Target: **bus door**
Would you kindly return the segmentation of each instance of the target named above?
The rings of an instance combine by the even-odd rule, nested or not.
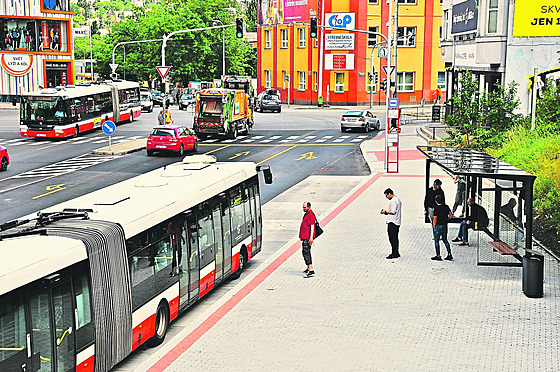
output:
[[[199,232],[198,237],[200,252],[200,297],[204,295],[214,287],[215,281],[215,255],[216,245],[214,239],[212,215],[212,210],[209,202],[206,201],[200,204],[197,211],[198,225],[197,227]]]
[[[188,278],[188,300],[190,304],[198,298],[199,292],[200,269],[198,239],[198,224],[195,215],[191,214],[187,219],[186,224],[187,243],[184,247],[186,248],[186,252],[184,251],[182,258],[183,266],[183,270],[188,267],[188,275],[182,278],[181,288],[185,282],[186,278]]]
[[[255,193],[253,185],[249,185],[248,188],[249,197],[250,211],[250,230],[252,239],[251,250],[251,256],[258,253],[257,244],[257,237],[259,232],[257,228],[258,224],[255,200]]]
[[[31,349],[34,361],[41,362],[37,365],[33,364],[31,371],[54,371],[59,372],[72,371],[76,369],[75,354],[74,326],[73,322],[74,316],[71,284],[69,279],[49,289],[43,290],[30,296],[28,300],[29,304],[31,325]]]
[[[212,207],[213,224],[215,247],[215,282],[218,283],[222,281],[223,275],[224,251],[223,237],[222,228],[222,223],[220,202]]]
[[[231,222],[230,218],[229,201],[225,199],[221,201],[221,216],[222,224],[223,246],[224,257],[223,260],[224,264],[223,271],[225,273],[231,273],[231,261],[232,245]]]

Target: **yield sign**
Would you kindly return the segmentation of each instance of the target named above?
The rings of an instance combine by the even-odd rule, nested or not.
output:
[[[382,67],[386,75],[386,76],[390,76],[393,72],[395,70],[395,66],[389,66],[383,65]]]
[[[162,79],[166,79],[165,78],[169,71],[171,67],[172,66],[157,66],[156,68]]]
[[[109,65],[112,70],[112,72],[115,72],[117,67],[118,67],[118,64],[112,63],[109,64]]]

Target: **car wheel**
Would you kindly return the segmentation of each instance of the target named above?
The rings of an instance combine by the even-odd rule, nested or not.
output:
[[[345,132],[346,131],[346,127],[342,126],[341,127],[341,132]]]
[[[3,157],[0,164],[0,171],[6,171],[8,166],[8,159],[5,157]]]
[[[152,150],[147,150],[147,155],[149,156],[153,156],[154,155],[154,151]]]
[[[366,123],[366,126],[364,128],[364,132],[367,133],[368,133],[370,128],[369,127],[369,123]]]
[[[184,154],[184,146],[185,145],[181,144],[178,152],[176,153],[180,156],[183,156]]]
[[[192,152],[197,152],[198,148],[198,142],[199,141],[195,140],[192,150]]]
[[[280,113],[282,113],[280,112],[282,111],[280,107],[277,112]]]
[[[167,305],[162,301],[158,306],[156,311],[155,332],[154,336],[147,341],[148,346],[153,347],[160,345],[164,340],[168,329],[169,321],[169,313]]]

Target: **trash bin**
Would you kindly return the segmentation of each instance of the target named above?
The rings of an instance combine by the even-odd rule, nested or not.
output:
[[[539,298],[543,297],[543,282],[544,260],[544,255],[533,250],[526,249],[523,258],[523,266],[522,289],[525,295],[532,298]]]

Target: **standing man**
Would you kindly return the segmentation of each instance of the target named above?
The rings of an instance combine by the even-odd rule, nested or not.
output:
[[[456,175],[454,178],[454,182],[457,186],[454,204],[452,210],[452,214],[455,215],[455,211],[457,210],[458,206],[462,206],[462,211],[460,217],[464,217],[465,209],[465,205],[466,183],[466,177],[463,175]]]
[[[390,259],[400,258],[399,249],[399,244],[398,235],[401,223],[401,215],[402,203],[399,198],[395,196],[392,189],[388,188],[384,192],[385,197],[389,200],[389,204],[388,209],[382,209],[380,213],[388,216],[386,222],[387,226],[388,236],[392,249],[392,253],[385,258]]]
[[[304,275],[304,278],[309,278],[314,276],[315,274],[312,263],[311,251],[311,247],[315,234],[315,221],[316,221],[314,212],[311,209],[311,203],[307,201],[303,203],[303,209],[304,215],[300,226],[299,237],[302,243],[302,253],[305,263],[308,267],[303,271]]]
[[[448,205],[443,204],[443,199],[441,195],[437,195],[435,199],[437,205],[434,211],[434,219],[433,223],[434,231],[434,239],[436,255],[430,259],[440,261],[441,261],[440,248],[439,241],[440,236],[447,250],[447,255],[445,260],[454,260],[451,253],[450,244],[447,238],[448,226],[448,220],[452,215]]]
[[[441,195],[443,199],[443,204],[445,204],[445,197],[444,192],[441,187],[442,183],[440,179],[434,179],[433,186],[427,189],[424,202],[425,214],[429,216],[429,220],[433,227],[434,208],[436,207],[435,197],[438,195]]]

